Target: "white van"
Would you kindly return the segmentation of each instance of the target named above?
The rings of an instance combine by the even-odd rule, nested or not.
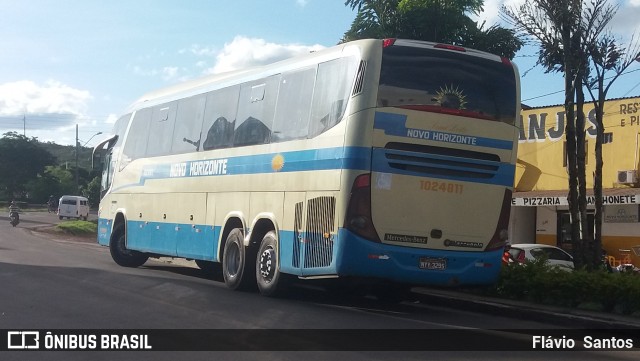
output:
[[[87,220],[89,213],[89,206],[88,199],[84,197],[78,196],[64,195],[59,199],[58,212],[59,219],[63,219],[64,217],[71,218],[75,218],[80,219]]]

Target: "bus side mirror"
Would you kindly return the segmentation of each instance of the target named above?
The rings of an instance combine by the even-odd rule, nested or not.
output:
[[[103,151],[97,151],[93,153],[92,158],[92,168],[93,170],[102,169],[103,161]]]

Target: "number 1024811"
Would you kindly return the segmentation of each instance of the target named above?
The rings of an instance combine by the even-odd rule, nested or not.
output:
[[[448,182],[434,181],[421,180],[419,185],[419,189],[425,191],[442,192],[456,194],[462,194],[464,190],[463,184],[452,183]]]

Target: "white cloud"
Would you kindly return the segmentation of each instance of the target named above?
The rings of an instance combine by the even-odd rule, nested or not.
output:
[[[168,81],[175,79],[178,77],[179,68],[177,67],[165,67],[161,70],[163,80]]]
[[[637,20],[640,16],[640,0],[629,0],[621,2],[615,17],[608,25],[613,33],[621,36],[624,41],[628,41],[631,34],[636,33],[637,38],[640,34],[640,25]],[[496,23],[508,27],[500,18],[500,10],[503,5],[511,9],[517,10],[526,0],[485,0],[483,8],[485,10],[477,17],[472,17],[481,23],[486,20],[486,26],[490,26]]]
[[[188,48],[179,50],[178,53],[179,54],[183,55],[184,54],[190,53],[197,56],[214,56],[217,52],[215,48],[215,47],[204,46],[197,44],[193,44]]]
[[[59,114],[70,114],[77,115],[85,113],[88,107],[88,102],[94,99],[89,92],[84,90],[75,89],[69,86],[53,80],[47,81],[44,85],[40,85],[28,80],[24,80],[15,82],[0,84],[0,115],[14,115],[26,113]]]
[[[0,135],[6,132],[15,131],[22,135],[23,130],[28,137],[36,137],[41,141],[51,141],[61,144],[75,144],[75,136],[76,124],[80,130],[79,138],[84,139],[90,137],[87,133],[97,132],[97,130],[106,131],[102,122],[87,115],[89,104],[94,98],[89,91],[77,89],[53,79],[41,84],[28,80],[0,84]]]
[[[259,38],[249,38],[242,36],[236,36],[231,43],[225,43],[223,49],[216,57],[216,64],[211,68],[207,70],[207,73],[219,73],[254,66],[267,64],[302,54],[322,49],[325,47],[317,44],[309,46],[297,44],[281,44],[271,43]]]
[[[309,2],[309,0],[296,0],[296,4],[300,7],[305,7]]]
[[[502,24],[500,25],[505,26],[500,18],[500,11],[503,5],[507,6],[509,8],[516,9],[527,0],[485,0],[483,7],[484,11],[477,17],[473,16],[472,18],[476,19],[481,25],[484,20],[486,22],[485,29],[495,24]]]

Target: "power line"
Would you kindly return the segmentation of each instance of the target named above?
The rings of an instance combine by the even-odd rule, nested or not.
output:
[[[522,100],[522,102],[530,101],[532,100],[541,98],[564,92],[564,90],[558,90],[560,91],[556,91],[549,93],[533,97],[525,99]],[[621,76],[629,74],[635,72],[640,71],[640,69],[637,69],[633,70],[624,72]],[[638,83],[630,89],[623,97],[625,97],[634,89],[640,85],[640,83]],[[604,80],[612,79],[611,78],[613,77],[609,77]]]

